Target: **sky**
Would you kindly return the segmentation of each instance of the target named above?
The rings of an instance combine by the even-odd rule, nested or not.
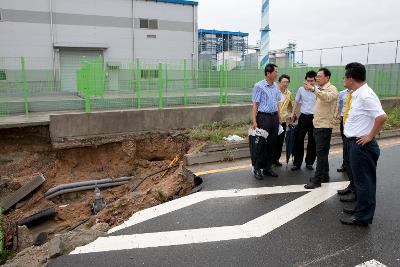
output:
[[[372,42],[387,41],[400,39],[400,19],[398,11],[400,7],[400,0],[347,0],[321,1],[301,0],[270,0],[270,18],[271,38],[270,49],[285,48],[289,40],[296,41],[298,50],[321,48]],[[249,32],[249,44],[255,44],[260,37],[261,15],[261,0],[199,0],[198,15],[199,28]],[[396,43],[370,46],[369,63],[386,63],[395,60]],[[343,53],[347,61],[358,58],[366,60],[367,46],[363,47],[345,49]],[[340,49],[324,52],[324,60],[340,58]],[[307,52],[305,57],[319,58],[319,52]],[[400,50],[397,60],[400,61]]]

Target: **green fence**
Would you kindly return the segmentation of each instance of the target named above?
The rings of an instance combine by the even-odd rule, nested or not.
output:
[[[175,60],[159,60],[137,59],[132,61],[120,60],[105,60],[100,56],[92,59],[82,58],[78,61],[67,64],[42,58],[0,58],[0,116],[7,116],[13,114],[46,111],[84,110],[89,111],[99,110],[157,108],[180,106],[217,104],[222,105],[241,103],[250,103],[252,89],[255,83],[264,78],[263,70],[252,68],[226,61],[221,63],[216,67],[206,62],[197,63],[187,59]],[[380,65],[367,65],[368,84],[382,97],[400,96],[400,64],[384,64]],[[303,84],[305,73],[309,70],[318,68],[298,67],[294,68],[279,68],[279,74],[287,73],[291,78],[290,89],[293,93]],[[342,89],[342,81],[344,74],[344,66],[328,66],[332,73],[332,83]],[[201,65],[201,69],[196,68]]]

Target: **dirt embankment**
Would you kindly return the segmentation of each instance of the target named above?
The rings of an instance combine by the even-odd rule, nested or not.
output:
[[[191,142],[187,134],[180,132],[165,134],[143,134],[121,142],[108,144],[96,147],[79,148],[60,150],[53,150],[50,141],[47,127],[33,127],[20,129],[4,130],[0,131],[0,199],[16,190],[41,171],[46,179],[45,183],[6,213],[4,217],[4,223],[6,242],[11,243],[15,230],[15,222],[46,208],[53,207],[57,210],[56,218],[29,230],[33,237],[44,231],[50,235],[67,231],[75,227],[85,220],[85,227],[90,227],[97,223],[107,223],[109,227],[119,224],[125,220],[137,211],[186,194],[191,190],[192,185],[181,176],[181,161],[174,167],[166,171],[159,171],[168,167],[176,156],[181,157],[195,146]],[[122,176],[135,176],[127,185],[101,190],[101,196],[107,201],[107,207],[94,217],[91,213],[90,206],[95,197],[94,190],[67,194],[48,200],[44,199],[44,193],[56,185],[75,182],[107,178],[115,179]]]

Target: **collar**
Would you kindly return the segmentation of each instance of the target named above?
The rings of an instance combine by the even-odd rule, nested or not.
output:
[[[367,83],[365,83],[365,84],[356,90],[352,93],[352,97],[357,97],[359,95],[369,87]]]
[[[331,83],[328,81],[326,84],[319,88],[323,90],[329,88],[327,87],[331,86]]]
[[[264,78],[265,84],[267,87],[273,87],[275,84],[273,81],[272,84],[269,84],[267,80],[265,79]]]

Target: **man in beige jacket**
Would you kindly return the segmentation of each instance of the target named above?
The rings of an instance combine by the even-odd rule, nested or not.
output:
[[[309,90],[316,95],[316,100],[313,123],[314,127],[314,137],[316,144],[317,164],[314,177],[311,177],[309,183],[305,185],[305,189],[313,189],[321,186],[321,183],[329,181],[329,162],[328,160],[332,130],[335,124],[335,118],[338,95],[338,91],[336,87],[330,83],[331,72],[326,68],[320,68],[317,74],[316,80],[319,87],[317,88],[307,84],[303,87],[307,90]]]

